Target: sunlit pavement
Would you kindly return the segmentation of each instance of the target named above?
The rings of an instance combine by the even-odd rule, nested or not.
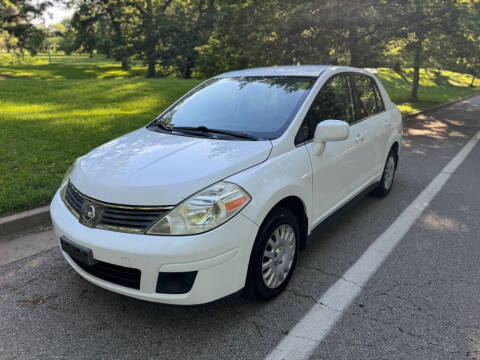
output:
[[[390,195],[384,199],[365,197],[338,219],[313,233],[307,251],[302,254],[295,275],[286,292],[270,303],[257,303],[240,294],[215,303],[196,307],[178,307],[142,302],[106,291],[83,280],[67,264],[56,247],[33,255],[26,251],[23,259],[0,266],[0,359],[63,358],[90,359],[154,358],[165,359],[264,359],[312,307],[322,295],[365,251],[393,222],[480,128],[480,95],[429,115],[406,121],[405,139],[395,184]],[[370,280],[311,356],[316,359],[480,359],[480,186],[480,146],[478,143],[429,205],[375,275]],[[24,250],[26,240],[18,239]],[[12,251],[12,260],[21,258]]]

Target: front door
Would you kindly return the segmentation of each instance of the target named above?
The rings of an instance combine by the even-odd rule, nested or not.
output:
[[[361,171],[361,166],[358,162],[357,148],[363,143],[357,130],[352,128],[348,139],[341,141],[327,143],[322,154],[318,155],[314,152],[315,145],[312,141],[316,126],[322,121],[330,119],[347,121],[349,123],[354,123],[353,104],[349,83],[349,74],[338,74],[329,79],[319,92],[306,115],[296,139],[297,144],[304,143],[308,150],[311,162],[313,175],[313,195],[312,208],[313,218],[312,225],[314,226],[334,211],[338,204],[349,195]]]

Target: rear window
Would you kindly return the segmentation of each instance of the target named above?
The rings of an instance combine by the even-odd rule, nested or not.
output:
[[[372,78],[364,75],[357,75],[355,74],[351,76],[352,82],[352,90],[355,101],[355,117],[357,121],[377,113],[384,110],[383,103],[379,94],[378,89]]]

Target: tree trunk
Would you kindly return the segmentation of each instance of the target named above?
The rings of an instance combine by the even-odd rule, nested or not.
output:
[[[152,0],[148,0],[146,1],[145,26],[147,46],[147,61],[148,65],[147,78],[153,78],[156,76],[155,69],[155,43],[154,39],[155,37],[154,33],[153,18],[153,11]]]
[[[129,70],[130,68],[129,64],[128,51],[127,53],[125,42],[123,37],[121,28],[120,23],[116,18],[112,8],[108,7],[107,10],[114,30],[115,36],[114,55],[117,62],[120,58],[121,64],[121,68],[124,70]]]
[[[472,80],[470,86],[470,87],[474,87],[474,84],[476,77],[475,75],[472,75]]]
[[[354,67],[359,67],[360,65],[360,53],[358,45],[358,36],[357,29],[353,26],[349,28],[348,44],[350,55],[350,65]]]
[[[421,36],[420,38],[417,34],[417,41],[415,45],[414,54],[414,65],[413,80],[411,93],[409,101],[415,102],[418,101],[418,92],[420,76],[420,71],[422,56],[423,46]]]
[[[128,57],[125,57],[121,59],[121,68],[124,70],[129,70],[130,68],[128,60]]]
[[[187,65],[186,70],[185,68],[184,75],[183,73],[185,79],[190,79],[192,77],[192,73],[193,67],[191,65]]]
[[[152,78],[156,77],[155,63],[153,58],[151,57],[149,57],[148,60],[148,65],[147,76],[148,78]]]

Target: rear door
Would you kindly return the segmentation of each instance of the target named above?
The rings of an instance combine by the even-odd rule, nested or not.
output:
[[[364,168],[364,173],[355,186],[361,186],[370,181],[383,169],[383,155],[386,144],[386,132],[388,128],[388,117],[375,80],[370,76],[358,73],[351,73],[350,78],[355,110],[355,121],[351,128],[356,134],[355,136],[362,154],[361,160]]]

